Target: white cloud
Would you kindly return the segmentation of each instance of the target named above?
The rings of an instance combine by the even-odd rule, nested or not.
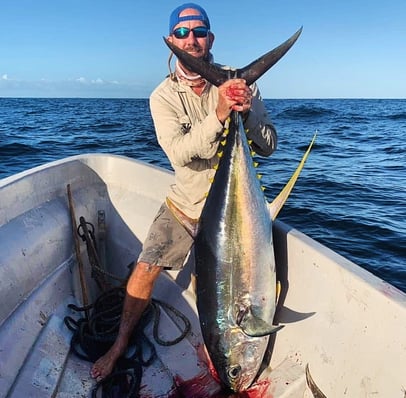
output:
[[[113,82],[106,81],[100,78],[92,79],[87,79],[84,77],[78,77],[80,78],[76,78],[75,81],[81,83],[81,84],[100,85],[106,85],[113,84]]]
[[[102,84],[106,83],[100,78],[98,78],[94,80],[91,80],[91,83],[94,84]]]
[[[115,80],[105,80],[101,78],[86,78],[82,76],[65,80],[51,80],[47,78],[43,78],[36,80],[21,80],[17,78],[11,78],[8,74],[4,73],[0,75],[0,96],[9,97],[103,97],[107,98],[120,97],[148,97],[152,89],[147,85],[130,82],[122,82]]]

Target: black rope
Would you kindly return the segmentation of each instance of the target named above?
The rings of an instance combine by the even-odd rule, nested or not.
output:
[[[184,314],[179,311],[174,307],[168,304],[158,300],[152,299],[152,305],[155,311],[155,314],[153,328],[153,334],[155,341],[159,344],[163,346],[167,346],[174,345],[178,343],[185,338],[191,329],[191,325],[189,320]],[[182,321],[184,325],[184,328],[181,334],[176,338],[172,340],[162,340],[159,336],[159,325],[161,316],[161,312],[160,307],[165,308],[168,312],[172,312],[176,317],[178,319]],[[182,330],[178,323],[172,318],[181,331]]]
[[[97,398],[98,391],[101,389],[103,398],[112,398],[116,397],[125,398],[137,398],[141,383],[142,375],[142,365],[135,361],[129,362],[119,358],[117,367],[118,369],[104,379],[96,383],[96,384],[92,390],[92,398]]]
[[[119,394],[114,396],[127,397],[136,397],[140,386],[142,373],[142,366],[149,366],[157,356],[155,347],[145,335],[144,330],[153,318],[153,337],[157,344],[164,346],[170,346],[178,343],[187,336],[191,328],[190,320],[182,313],[172,306],[159,300],[152,299],[150,304],[144,312],[134,331],[131,336],[126,356],[120,358],[111,375],[95,385],[92,397],[96,397],[97,392],[102,388],[104,398],[109,398],[114,390],[121,389]],[[125,296],[125,288],[117,287],[102,293],[95,302],[87,306],[79,307],[71,303],[67,307],[76,312],[83,312],[85,316],[77,320],[70,316],[63,318],[67,328],[73,332],[71,343],[71,350],[75,355],[84,360],[94,362],[108,351],[115,341],[118,334]],[[170,317],[181,331],[179,336],[171,340],[163,340],[159,335],[159,328],[161,317],[161,308],[165,309]],[[124,395],[123,390],[127,390]]]

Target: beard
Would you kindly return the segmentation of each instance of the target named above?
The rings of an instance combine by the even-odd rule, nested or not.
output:
[[[189,53],[195,53],[197,58],[201,58],[206,61],[209,61],[210,57],[209,56],[209,51],[206,49],[197,44],[191,44],[182,49]]]

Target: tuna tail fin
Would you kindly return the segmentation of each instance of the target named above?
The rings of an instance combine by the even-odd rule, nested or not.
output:
[[[303,168],[309,154],[311,150],[317,135],[317,131],[313,137],[311,142],[308,147],[299,165],[288,182],[282,190],[272,202],[268,206],[272,220],[274,221],[285,203],[291,192]]]
[[[226,69],[208,62],[200,58],[195,57],[182,50],[168,41],[165,37],[164,39],[165,43],[181,62],[185,66],[192,71],[199,74],[212,84],[218,86],[233,77],[246,79],[247,85],[250,85],[258,79],[269,69],[280,60],[293,45],[301,34],[302,28],[299,29],[299,30],[283,43],[274,49],[265,54],[243,68],[239,69]]]
[[[283,325],[279,325],[277,326],[269,324],[254,314],[251,307],[247,307],[240,311],[240,312],[237,316],[237,324],[242,330],[246,335],[253,337],[260,337],[272,334],[283,328]]]
[[[237,76],[246,80],[248,86],[255,82],[257,80],[268,70],[282,58],[293,45],[301,34],[303,28],[301,27],[298,31],[293,34],[290,38],[280,45],[262,56],[245,67],[241,69],[237,70]]]

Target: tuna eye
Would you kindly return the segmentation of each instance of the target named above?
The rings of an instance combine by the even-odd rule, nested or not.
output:
[[[241,371],[241,366],[239,365],[235,365],[237,366],[230,367],[228,370],[228,374],[231,379],[235,379],[236,378],[240,375]]]

